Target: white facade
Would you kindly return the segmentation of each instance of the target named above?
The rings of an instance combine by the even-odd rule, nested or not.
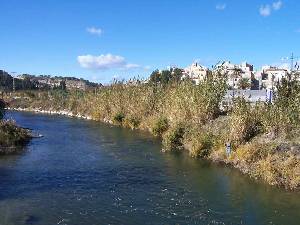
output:
[[[251,80],[252,76],[254,75],[253,72],[253,65],[246,63],[248,62],[244,62],[240,65],[239,66],[240,70],[241,68],[242,74],[242,78],[246,78]]]
[[[249,84],[251,84],[251,80],[253,76],[253,65],[251,65],[246,62],[244,62],[239,65],[232,64],[230,61],[224,61],[226,62],[219,63],[216,67],[216,69],[221,75],[226,76],[227,76],[227,85],[233,89],[237,89],[239,88],[239,84],[241,79],[245,78],[249,80]]]
[[[288,78],[288,74],[289,74],[288,70],[270,66],[263,66],[261,71],[257,72],[261,74],[261,78],[262,86],[268,89],[276,88],[276,84],[277,84],[284,78]]]
[[[193,64],[184,69],[184,74],[182,78],[187,78],[187,77],[193,80],[197,85],[202,81],[206,79],[209,73],[209,71],[206,67],[202,66],[201,65],[197,63],[193,63]]]

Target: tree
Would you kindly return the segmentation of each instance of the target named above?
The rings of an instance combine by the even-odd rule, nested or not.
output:
[[[153,83],[159,83],[163,85],[165,85],[169,83],[170,82],[178,82],[181,80],[182,74],[182,70],[178,68],[175,68],[175,69],[159,71],[157,70],[153,71],[150,76],[150,82]]]
[[[251,86],[250,80],[247,78],[241,78],[238,83],[238,86],[239,88],[244,90],[250,88]]]
[[[8,91],[13,89],[13,79],[11,75],[10,75],[6,72],[2,70],[0,70],[0,87],[2,91]]]
[[[150,82],[153,83],[159,83],[161,81],[160,72],[157,70],[156,70],[152,72],[150,76]]]
[[[62,90],[66,90],[66,81],[64,80],[60,82],[60,89]]]
[[[167,70],[163,70],[161,73],[161,82],[164,86],[165,85],[172,79],[172,75],[171,71]]]
[[[182,69],[178,68],[176,68],[172,70],[172,80],[176,82],[179,82],[180,81],[183,74]]]
[[[0,100],[0,120],[2,120],[5,114],[5,103],[1,98]]]

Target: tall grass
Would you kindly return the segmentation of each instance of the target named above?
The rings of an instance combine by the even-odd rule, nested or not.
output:
[[[226,90],[225,81],[220,77],[214,80],[208,79],[196,86],[190,81],[171,83],[167,85],[151,84],[128,85],[121,83],[115,83],[97,90],[88,92],[75,91],[69,92],[61,92],[53,91],[45,92],[19,93],[20,96],[27,97],[12,103],[16,107],[29,107],[50,110],[66,110],[76,113],[88,115],[94,119],[132,128],[145,129],[162,138],[163,150],[168,151],[187,149],[192,157],[204,157],[212,160],[225,162],[256,178],[260,178],[271,184],[284,186],[293,189],[300,188],[300,151],[295,150],[300,148],[300,84],[296,81],[289,82],[283,81],[278,90],[274,104],[260,102],[253,105],[240,98],[235,99],[233,105],[228,108],[228,112],[220,112],[220,106]],[[231,155],[225,155],[225,145],[228,141],[231,145],[232,151]]]

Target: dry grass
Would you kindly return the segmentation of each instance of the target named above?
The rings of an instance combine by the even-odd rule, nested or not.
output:
[[[59,110],[67,110],[77,113],[88,115],[97,120],[106,121],[111,121],[115,124],[131,128],[148,130],[157,136],[162,136],[163,150],[168,151],[187,149],[192,157],[203,157],[213,160],[227,163],[237,168],[255,178],[261,179],[272,185],[283,186],[290,189],[298,189],[300,184],[300,150],[295,150],[300,143],[299,135],[300,131],[299,125],[300,111],[300,92],[294,91],[289,91],[290,86],[279,90],[277,99],[274,104],[259,103],[253,106],[241,99],[236,99],[234,105],[226,116],[221,116],[219,107],[226,89],[223,80],[214,81],[208,80],[197,86],[188,81],[165,86],[155,85],[144,85],[132,86],[119,83],[100,89],[95,92],[43,92],[31,94],[23,103],[13,101],[13,106],[22,106],[36,108]],[[232,142],[232,153],[229,157],[225,153],[225,142]],[[288,143],[285,150],[279,150],[282,143]],[[294,90],[300,90],[299,84],[293,84]]]

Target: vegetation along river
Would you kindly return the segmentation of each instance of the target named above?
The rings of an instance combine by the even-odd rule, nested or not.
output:
[[[160,140],[140,131],[133,131],[96,122],[57,116],[42,115],[22,112],[9,112],[8,116],[14,118],[21,126],[31,128],[45,137],[32,140],[25,151],[21,154],[10,156],[1,156],[0,161],[0,225],[46,225],[65,224],[76,225],[127,224],[131,225],[150,224],[300,224],[300,193],[287,191],[255,181],[235,170],[228,167],[190,158],[184,154],[168,154],[160,152],[161,147]]]

